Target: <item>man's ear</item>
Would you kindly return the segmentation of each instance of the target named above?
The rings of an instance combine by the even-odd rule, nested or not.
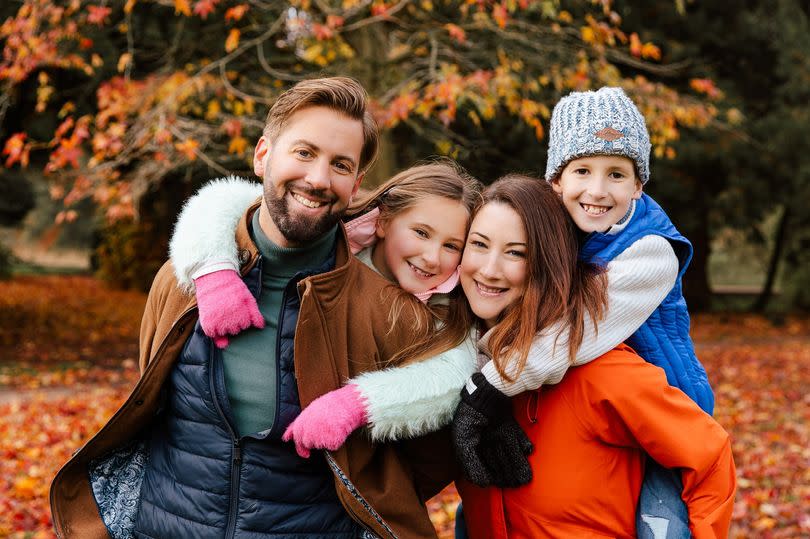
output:
[[[640,199],[643,191],[643,184],[637,177],[636,180],[636,189],[632,195],[632,199],[636,200]]]
[[[266,168],[266,162],[270,155],[271,147],[270,143],[266,136],[262,135],[259,139],[254,149],[254,155],[253,164],[254,174],[263,179]]]

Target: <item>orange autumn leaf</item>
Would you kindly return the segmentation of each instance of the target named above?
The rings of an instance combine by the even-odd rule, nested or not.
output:
[[[240,38],[240,33],[239,29],[231,29],[225,42],[225,52],[231,52],[237,48],[239,44]]]
[[[325,25],[314,23],[312,26],[312,32],[316,39],[320,41],[327,40],[332,38],[334,34],[333,30],[329,27]]]
[[[194,14],[205,20],[212,13],[216,10],[216,6],[219,0],[198,0],[195,4],[193,10]]]
[[[224,18],[226,22],[235,22],[241,20],[246,13],[249,9],[249,6],[245,4],[241,4],[226,10]]]
[[[237,137],[241,135],[243,126],[241,121],[237,119],[229,119],[224,122],[221,127],[229,137]]]
[[[132,60],[132,54],[128,52],[122,54],[119,58],[117,65],[117,71],[120,73],[124,72],[131,64]]]
[[[172,141],[173,136],[169,130],[164,128],[156,129],[154,136],[153,136],[155,143],[160,144],[158,145],[166,144]]]
[[[344,18],[340,16],[331,14],[327,16],[326,21],[327,26],[334,29],[341,27],[344,23]]]
[[[629,46],[631,54],[636,57],[642,57],[642,52],[643,46],[641,42],[637,33],[633,32],[630,36],[630,44]]]
[[[38,482],[34,479],[30,477],[22,477],[17,479],[14,483],[13,488],[17,495],[23,498],[32,498],[34,495],[35,489],[38,485]]]
[[[175,14],[181,14],[188,17],[191,16],[192,12],[191,7],[188,0],[174,0]]]
[[[450,37],[460,43],[464,43],[466,40],[466,34],[463,28],[451,23],[448,23],[443,26],[447,30]]]
[[[649,59],[657,60],[657,61],[661,59],[661,51],[659,47],[651,43],[646,43],[642,46],[641,53],[642,58]]]
[[[502,4],[499,3],[494,6],[492,10],[492,17],[500,28],[505,28],[507,22],[508,14],[506,7]]]
[[[88,11],[87,20],[90,24],[94,24],[98,26],[101,26],[106,23],[109,16],[112,13],[112,9],[108,7],[89,5],[87,8]]]
[[[175,143],[176,150],[182,154],[188,159],[192,161],[196,160],[197,156],[196,152],[199,144],[196,140],[192,139],[188,139],[182,142]]]
[[[29,162],[29,148],[25,141],[28,135],[24,133],[17,133],[8,138],[5,145],[2,154],[8,156],[5,162],[5,167],[10,167],[19,162],[22,167],[26,167]]]
[[[55,131],[54,135],[54,139],[58,139],[63,137],[68,131],[74,127],[74,121],[73,117],[69,116],[59,125]]]
[[[229,154],[233,154],[240,155],[244,154],[246,149],[247,149],[248,143],[247,139],[240,136],[232,138],[229,144],[228,151]]]
[[[712,80],[707,78],[695,78],[690,80],[690,87],[697,92],[704,94],[712,98],[718,98],[722,96],[722,92],[718,89]]]
[[[371,14],[374,16],[383,16],[383,17],[387,15],[388,7],[384,2],[375,1],[371,7]]]

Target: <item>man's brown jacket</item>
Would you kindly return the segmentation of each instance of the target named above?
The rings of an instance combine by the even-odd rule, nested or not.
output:
[[[410,308],[402,309],[399,319],[392,323],[389,312],[394,296],[404,293],[350,255],[342,228],[338,238],[335,270],[303,279],[299,285],[301,305],[295,336],[295,373],[302,408],[324,393],[339,388],[348,379],[361,373],[386,367],[395,353],[414,341],[415,316]],[[54,526],[59,537],[89,539],[108,537],[90,487],[88,468],[90,462],[128,444],[151,423],[160,405],[160,392],[197,320],[196,299],[179,291],[171,266],[168,262],[158,272],[148,298],[141,329],[139,362],[142,376],[126,401],[102,429],[65,464],[53,480],[50,497]],[[455,469],[451,446],[446,431],[397,444],[372,444],[364,430],[360,429],[351,435],[340,449],[327,454],[327,460],[334,474],[337,493],[348,513],[358,522],[381,538],[417,538],[436,537],[423,503],[453,479]],[[257,263],[259,252],[249,236],[247,224],[257,207],[256,202],[238,224],[236,235],[243,275]],[[415,308],[422,308],[408,297],[407,301]]]

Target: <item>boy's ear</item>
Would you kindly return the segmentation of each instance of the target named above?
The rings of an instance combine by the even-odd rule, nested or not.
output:
[[[643,191],[643,183],[637,178],[636,177],[635,184],[636,188],[632,196],[633,199],[636,200],[640,199],[641,196]]]

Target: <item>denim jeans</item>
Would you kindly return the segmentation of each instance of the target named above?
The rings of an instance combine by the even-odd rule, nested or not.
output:
[[[462,507],[462,503],[460,502],[457,508],[455,520],[455,530],[454,528],[455,539],[469,539],[464,519]]]
[[[687,539],[692,537],[689,527],[688,511],[681,497],[683,486],[679,471],[665,468],[652,459],[648,457],[645,475],[641,490],[636,518],[637,538],[642,539]]]

